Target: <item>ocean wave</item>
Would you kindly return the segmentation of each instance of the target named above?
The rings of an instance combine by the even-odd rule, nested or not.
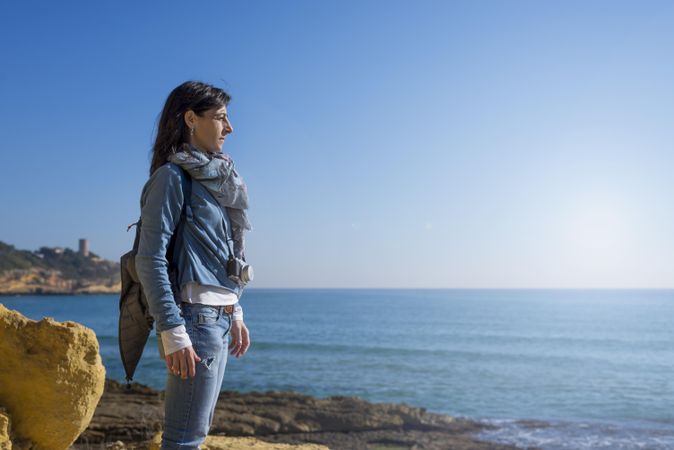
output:
[[[545,422],[516,419],[483,419],[479,421],[492,425],[496,425],[496,429],[481,431],[476,437],[495,443],[509,444],[524,448],[533,446],[546,450],[593,450],[597,449],[626,450],[642,449],[655,450],[666,450],[674,448],[674,427],[660,422],[636,422],[632,424],[592,421],[549,421]]]

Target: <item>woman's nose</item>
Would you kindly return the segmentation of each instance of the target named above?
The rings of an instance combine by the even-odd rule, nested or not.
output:
[[[223,130],[225,134],[228,134],[233,132],[233,128],[229,122],[227,122],[229,121],[225,122],[225,125]]]

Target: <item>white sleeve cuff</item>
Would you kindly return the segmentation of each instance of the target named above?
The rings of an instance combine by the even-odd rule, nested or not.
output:
[[[236,303],[234,308],[233,315],[233,320],[243,320],[243,311],[241,305],[238,303]]]
[[[179,326],[160,332],[165,355],[169,355],[181,349],[192,345],[191,341],[184,325],[179,325]]]

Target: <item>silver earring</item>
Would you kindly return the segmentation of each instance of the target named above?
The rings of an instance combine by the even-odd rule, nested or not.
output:
[[[192,128],[194,127],[190,128],[190,136],[193,136],[194,134],[194,128]]]

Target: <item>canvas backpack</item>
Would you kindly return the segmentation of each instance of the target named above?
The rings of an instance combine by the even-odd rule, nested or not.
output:
[[[141,221],[140,219],[135,223],[128,226],[127,230],[136,225],[136,233],[132,249],[120,257],[121,281],[121,289],[119,306],[120,310],[118,328],[118,334],[120,355],[126,376],[127,387],[130,387],[130,383],[140,360],[151,330],[154,324],[154,319],[150,314],[146,297],[136,271],[135,260],[140,239]],[[178,166],[180,170],[181,184],[184,201],[178,225],[172,236],[167,248],[166,257],[168,264],[168,272],[172,290],[175,298],[179,296],[178,276],[177,269],[173,261],[173,254],[177,233],[175,232],[185,220],[186,210],[190,204],[192,181],[188,173]]]

